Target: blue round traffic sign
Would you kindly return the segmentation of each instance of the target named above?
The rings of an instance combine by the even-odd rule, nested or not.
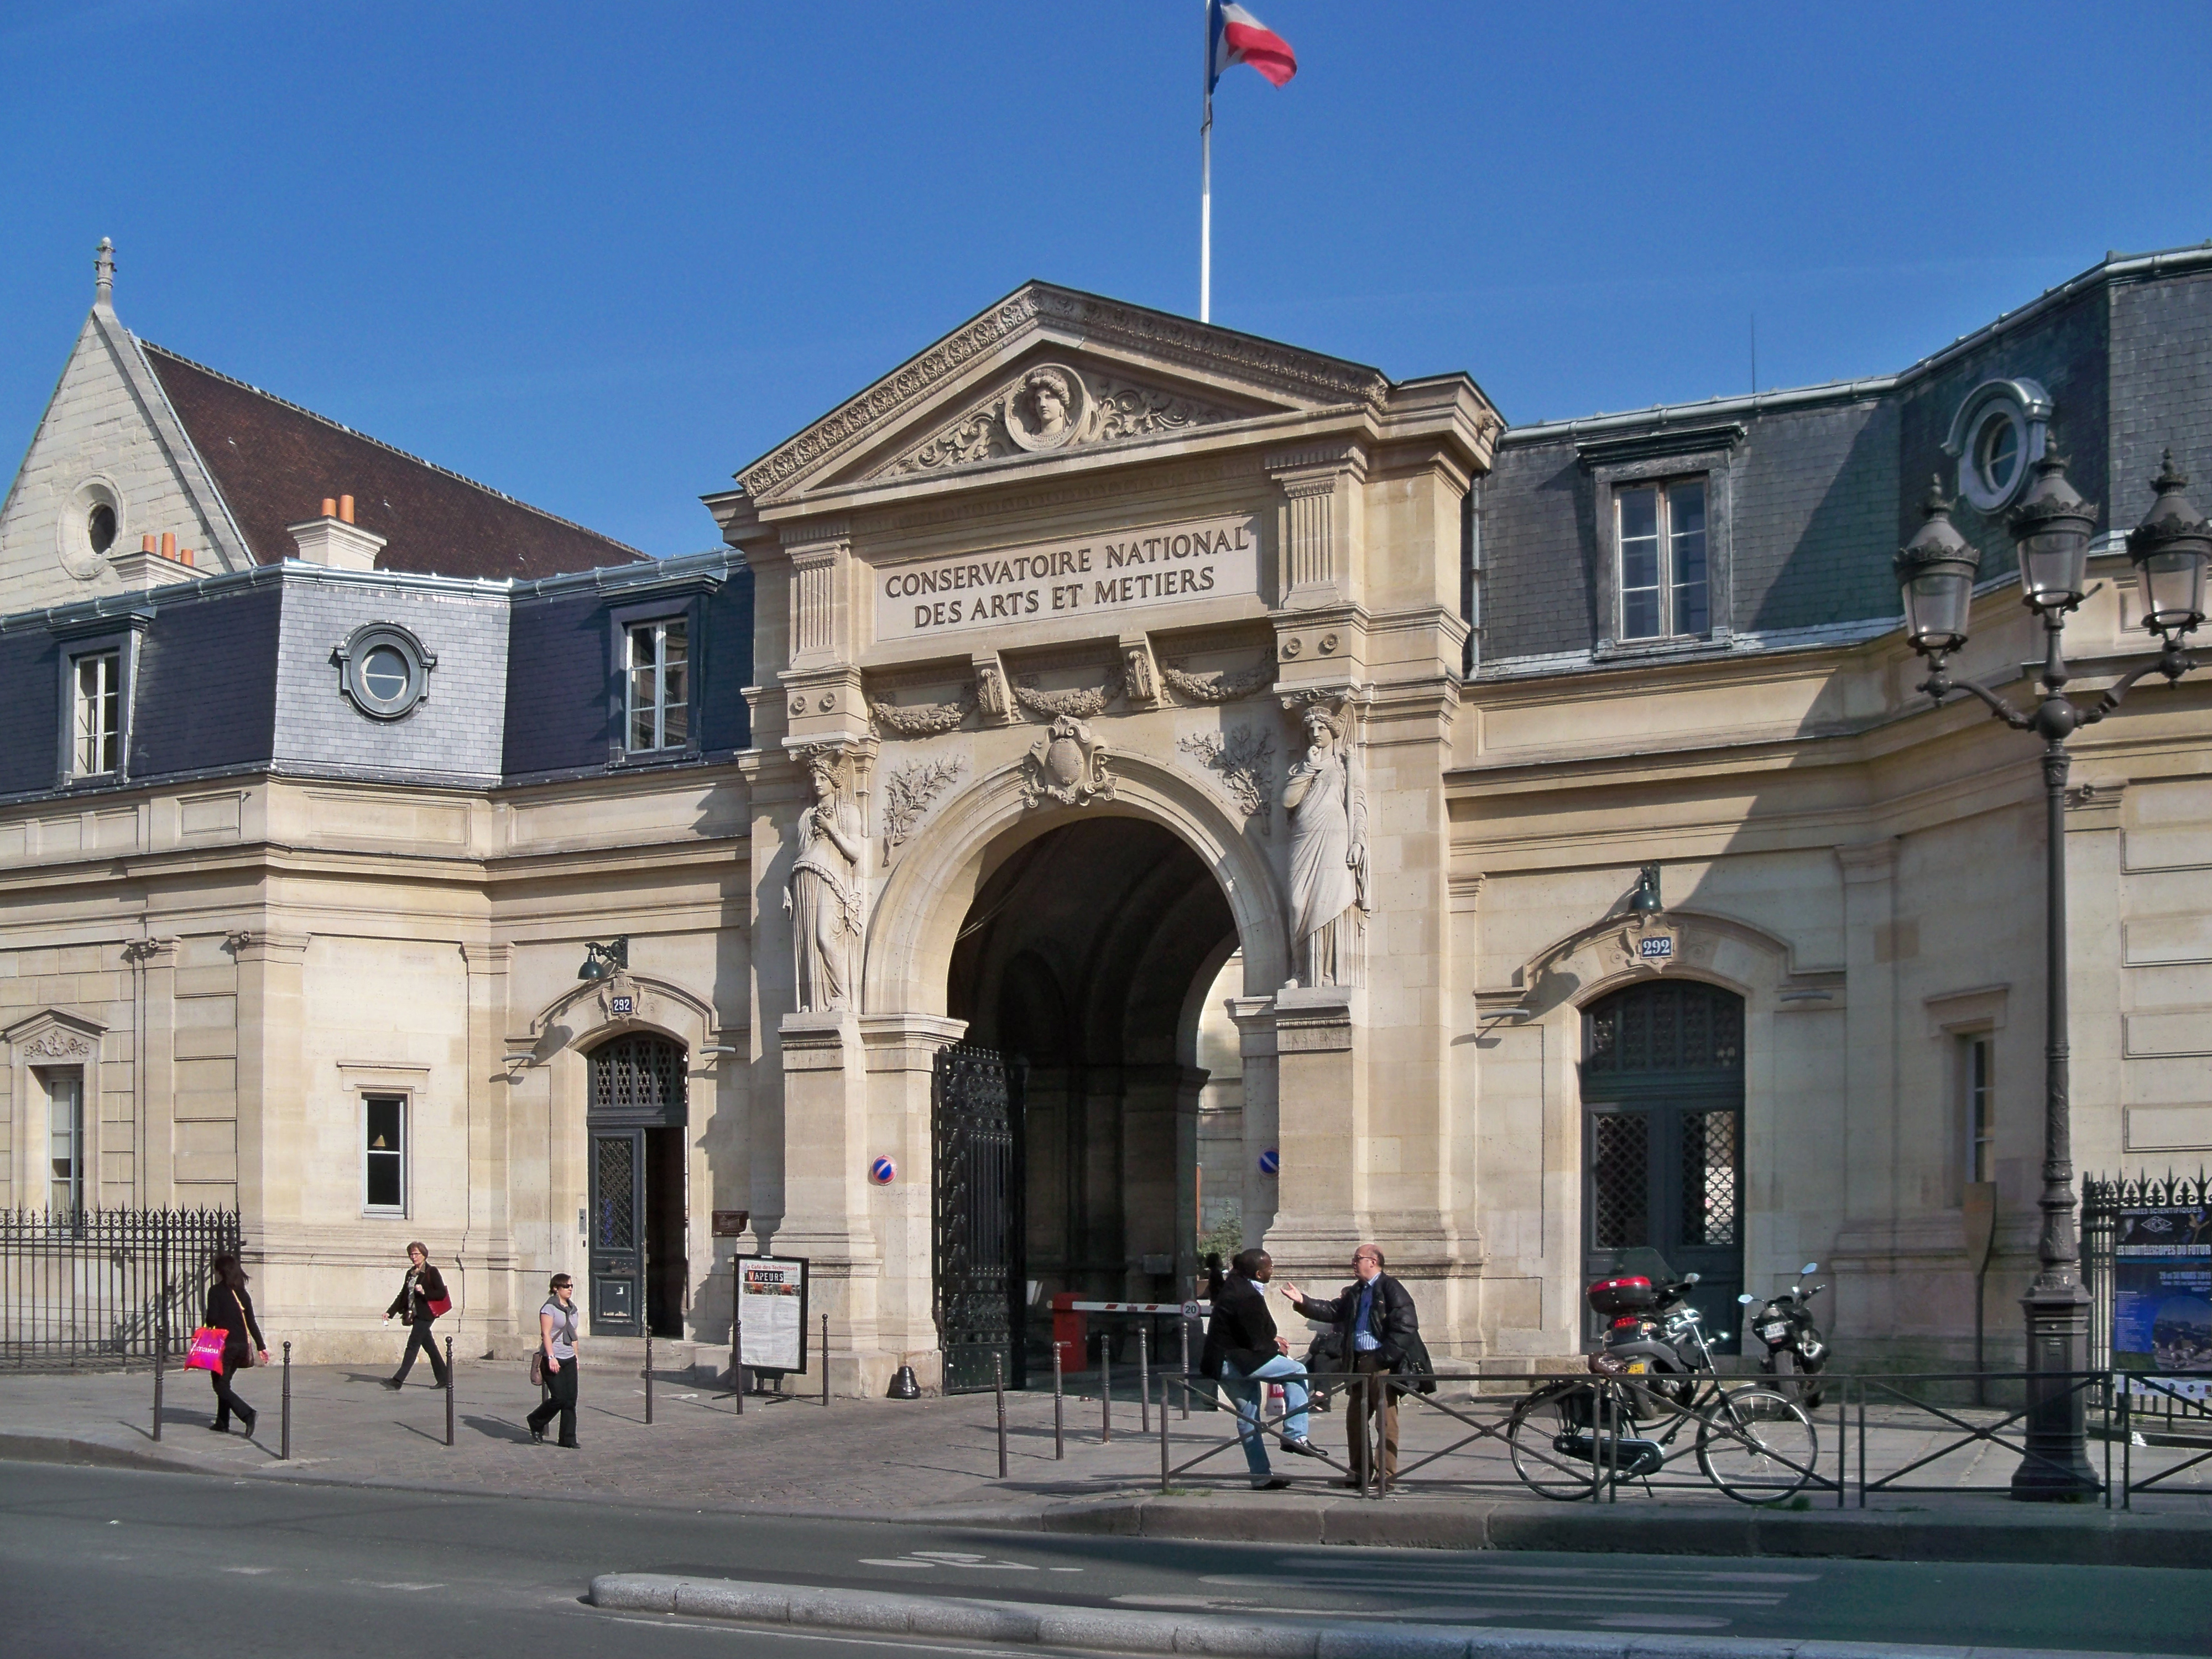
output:
[[[1273,1176],[1279,1174],[1280,1161],[1279,1149],[1270,1148],[1261,1153],[1258,1163],[1260,1171],[1263,1176]]]
[[[896,1167],[894,1160],[886,1156],[879,1156],[873,1159],[870,1167],[869,1178],[873,1184],[883,1186],[890,1184],[896,1179]]]

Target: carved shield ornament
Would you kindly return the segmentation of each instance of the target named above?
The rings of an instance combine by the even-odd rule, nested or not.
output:
[[[1087,726],[1079,720],[1062,715],[1033,746],[1026,760],[1024,793],[1025,805],[1034,807],[1048,799],[1069,805],[1084,805],[1096,799],[1111,799],[1115,793],[1114,781],[1107,771],[1108,745],[1094,739]]]

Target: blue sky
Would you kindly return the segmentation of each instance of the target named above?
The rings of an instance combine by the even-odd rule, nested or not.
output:
[[[714,544],[698,494],[1030,276],[1195,314],[1200,0],[789,4],[210,3],[0,3],[0,453],[21,456],[89,299],[93,244],[116,239],[122,316],[142,336],[658,554]],[[1215,320],[1410,375],[1464,368],[1517,422],[1747,389],[1753,314],[1765,387],[1897,369],[2102,257],[2212,238],[2212,4],[1496,5],[1252,0],[1302,61],[1287,88],[1233,70],[1217,103]]]

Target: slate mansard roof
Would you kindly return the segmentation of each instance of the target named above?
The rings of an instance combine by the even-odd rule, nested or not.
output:
[[[270,564],[297,555],[287,526],[318,516],[323,498],[352,495],[358,526],[386,538],[377,568],[465,577],[532,579],[639,562],[647,556],[623,544],[525,503],[146,341],[140,350],[218,489],[257,562]]]
[[[1603,648],[1601,514],[1607,510],[1601,475],[1626,463],[1662,473],[1674,455],[1686,471],[1723,474],[1714,495],[1714,638],[1686,656],[1817,646],[1873,636],[1899,624],[1889,557],[1922,521],[1918,506],[1935,473],[1956,495],[1958,459],[1944,449],[1961,407],[1994,380],[2033,380],[2050,394],[2050,422],[2075,488],[2100,507],[2101,546],[2141,518],[2164,448],[2193,477],[2212,479],[2212,245],[2106,260],[1895,374],[1506,429],[1472,511],[1473,672],[1483,678],[1590,671],[1650,655]],[[1984,514],[1961,499],[1954,520],[1982,552],[1984,581],[2009,574],[2014,553],[2000,514]]]

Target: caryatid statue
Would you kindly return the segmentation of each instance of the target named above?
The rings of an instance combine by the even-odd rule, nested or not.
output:
[[[801,813],[798,828],[798,849],[785,897],[785,908],[793,918],[798,1006],[801,1012],[823,1013],[855,1010],[864,921],[863,859],[866,845],[862,817],[854,800],[849,760],[835,746],[821,745],[804,751],[801,759],[817,800]]]
[[[1288,769],[1282,797],[1291,825],[1289,910],[1299,982],[1307,987],[1358,984],[1364,916],[1370,911],[1364,784],[1348,701],[1333,710],[1319,702],[1307,704],[1301,715],[1307,746],[1305,755]]]

